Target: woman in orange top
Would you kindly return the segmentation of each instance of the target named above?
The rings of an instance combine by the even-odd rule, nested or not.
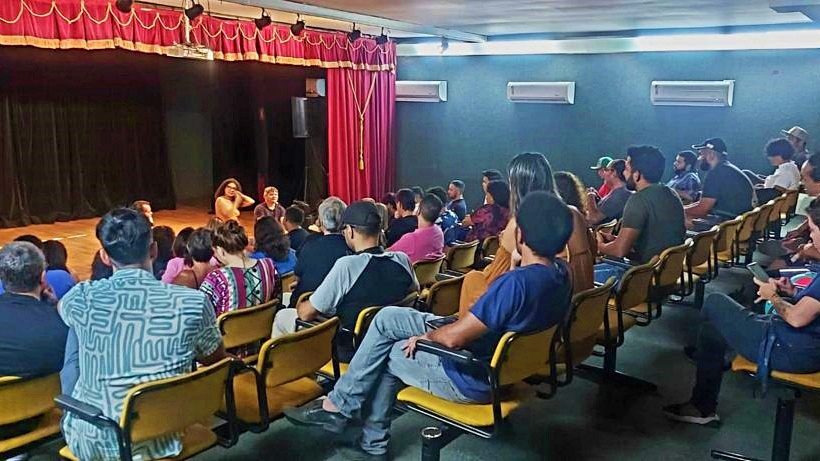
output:
[[[543,154],[529,152],[520,154],[513,158],[508,165],[508,169],[510,189],[510,219],[506,227],[500,234],[500,245],[493,262],[481,271],[472,271],[465,275],[462,287],[459,305],[459,315],[465,315],[476,301],[487,289],[494,280],[517,265],[520,258],[513,257],[516,251],[515,232],[516,224],[515,217],[519,205],[525,196],[532,191],[543,190],[555,193],[555,186],[551,166]]]
[[[240,183],[235,178],[228,178],[222,182],[215,192],[215,203],[214,207],[215,211],[215,217],[224,223],[233,220],[239,224],[240,208],[253,205],[255,200],[243,194]]]

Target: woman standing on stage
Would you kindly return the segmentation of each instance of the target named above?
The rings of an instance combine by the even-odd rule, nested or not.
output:
[[[239,222],[240,210],[241,207],[249,206],[254,204],[255,200],[243,194],[240,183],[235,178],[228,178],[222,182],[215,192],[215,204],[214,206],[216,218],[223,222],[227,222],[233,220]]]

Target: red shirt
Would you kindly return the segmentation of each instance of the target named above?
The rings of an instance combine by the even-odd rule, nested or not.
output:
[[[602,199],[606,197],[611,191],[611,190],[605,181],[598,189],[597,192],[600,198]]]

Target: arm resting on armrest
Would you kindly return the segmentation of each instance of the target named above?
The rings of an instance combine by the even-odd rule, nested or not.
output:
[[[479,362],[473,355],[471,352],[464,350],[449,348],[438,343],[429,340],[419,339],[416,344],[416,351],[422,351],[442,357],[451,359],[461,363],[469,364]]]

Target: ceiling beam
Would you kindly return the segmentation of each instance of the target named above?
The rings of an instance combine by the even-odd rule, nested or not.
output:
[[[400,31],[445,37],[451,39],[466,42],[478,43],[488,41],[486,36],[457,30],[440,28],[356,13],[282,0],[231,0],[236,3],[263,8],[336,20],[385,28]]]
[[[820,22],[820,1],[816,0],[770,0],[769,4],[771,9],[779,13],[790,13],[799,12],[813,21]]]

